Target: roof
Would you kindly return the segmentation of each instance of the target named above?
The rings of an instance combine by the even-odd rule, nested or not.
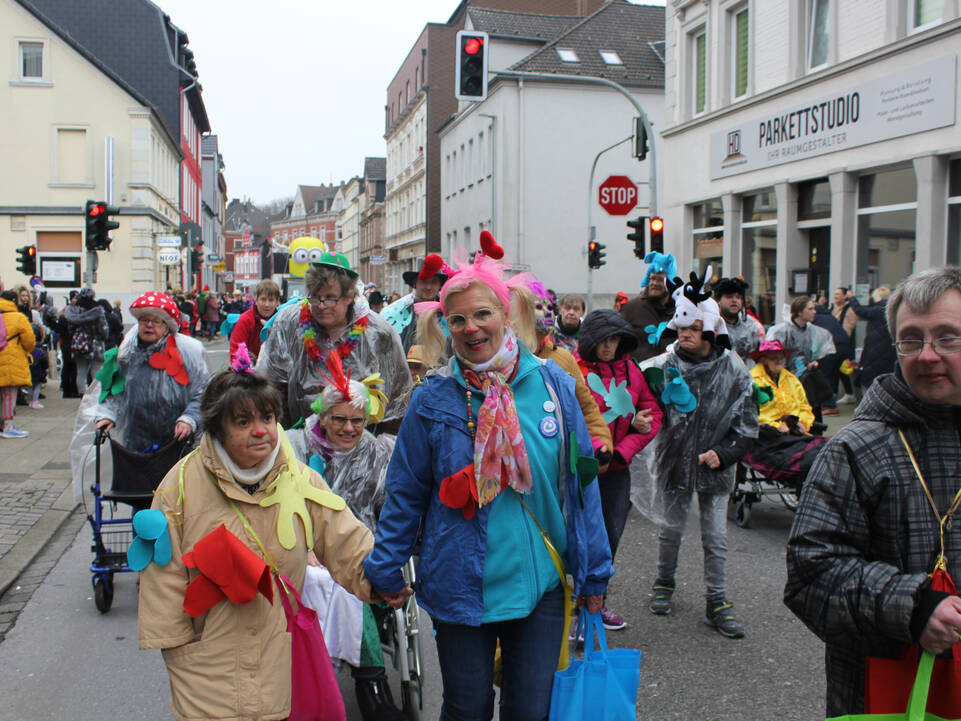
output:
[[[579,23],[583,18],[576,16],[558,16],[516,12],[474,7],[469,7],[467,12],[474,30],[486,32],[493,37],[535,40],[543,42],[547,42],[566,32]]]
[[[335,196],[339,186],[332,185],[328,186],[327,185],[317,186],[299,185],[298,190],[303,200],[307,214],[313,213],[318,200],[330,200]]]
[[[386,180],[386,157],[366,157],[364,164],[364,181],[379,180]]]
[[[201,139],[201,149],[203,155],[215,155],[219,152],[218,143],[218,136],[214,134],[215,135],[204,135]]]
[[[648,43],[662,43],[665,38],[665,7],[634,5],[621,0],[612,0],[537,51],[516,63],[510,69],[520,71],[603,77],[626,86],[664,87],[664,64]],[[623,64],[617,65],[607,64],[600,55],[601,50],[616,52]],[[563,62],[557,52],[557,48],[574,50],[578,58],[578,62]]]
[[[128,86],[136,89],[138,98],[155,110],[179,146],[180,128],[180,88],[193,85],[187,92],[188,103],[201,133],[209,132],[210,127],[202,97],[201,86],[181,68],[179,54],[187,38],[155,4],[147,0],[16,0],[23,6],[38,16],[75,48],[81,48],[84,55],[93,57]],[[189,64],[192,52],[185,50],[185,63]]]

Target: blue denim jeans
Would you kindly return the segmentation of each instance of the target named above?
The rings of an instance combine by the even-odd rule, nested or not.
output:
[[[503,662],[503,678],[500,697],[500,721],[546,721],[549,713],[552,685],[560,651],[563,631],[563,590],[558,587],[544,595],[529,616],[521,619],[471,626],[433,620],[443,685],[443,700],[440,721],[490,721],[494,716],[493,665],[496,643],[500,638]]]
[[[726,598],[726,562],[728,553],[727,534],[727,506],[729,497],[727,493],[717,494],[697,492],[700,515],[700,525],[703,551],[705,594],[708,599]],[[658,582],[673,581],[676,570],[680,545],[694,491],[684,492],[662,491],[663,513],[658,534],[659,546],[657,564],[657,578]]]

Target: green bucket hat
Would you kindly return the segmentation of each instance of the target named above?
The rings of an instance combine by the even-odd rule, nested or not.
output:
[[[344,254],[333,252],[326,252],[316,264],[334,267],[346,271],[351,278],[357,278],[359,273],[351,269],[348,258]]]

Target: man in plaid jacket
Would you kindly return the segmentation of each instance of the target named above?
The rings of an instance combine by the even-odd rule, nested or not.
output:
[[[961,597],[933,590],[929,576],[941,552],[946,556],[948,574],[961,583],[961,524],[946,522],[942,550],[933,503],[940,515],[950,514],[959,504],[961,484],[961,267],[941,267],[917,273],[902,281],[888,302],[888,325],[898,351],[896,372],[877,377],[857,409],[853,420],[826,445],[809,474],[788,543],[785,603],[826,643],[827,717],[864,712],[866,657],[899,658],[906,644],[918,643],[930,652],[941,653],[958,643],[961,630]],[[928,500],[899,431],[913,453],[932,497]]]

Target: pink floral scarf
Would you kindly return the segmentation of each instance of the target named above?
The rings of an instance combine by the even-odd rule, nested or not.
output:
[[[488,362],[475,365],[458,356],[465,380],[469,385],[484,392],[485,396],[477,417],[474,451],[474,466],[478,506],[489,503],[509,485],[520,493],[529,493],[532,487],[532,475],[511,388],[509,384],[517,369],[519,358],[519,347],[513,332],[507,328],[499,350]]]

